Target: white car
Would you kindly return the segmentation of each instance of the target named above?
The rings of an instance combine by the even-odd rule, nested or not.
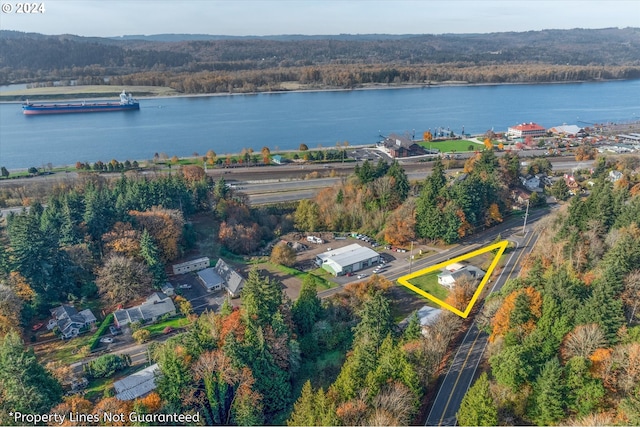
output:
[[[365,274],[360,274],[356,277],[359,279],[363,279],[364,278],[368,276]]]
[[[109,344],[114,342],[113,338],[109,337],[104,337],[100,339],[101,344],[102,343],[104,343]]]
[[[178,286],[180,287],[178,288],[183,289],[190,289],[193,287],[189,284],[182,284]]]

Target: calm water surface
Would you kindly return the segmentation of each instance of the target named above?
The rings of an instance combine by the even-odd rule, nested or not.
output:
[[[66,165],[81,161],[151,159],[155,152],[181,156],[206,153],[210,148],[220,155],[237,152],[250,147],[259,152],[264,145],[274,149],[297,149],[301,142],[312,148],[334,146],[347,140],[351,145],[375,143],[380,134],[393,133],[421,135],[424,131],[441,127],[449,128],[455,132],[482,133],[492,128],[496,131],[506,131],[507,127],[520,123],[534,121],[547,128],[565,123],[586,126],[590,123],[631,121],[640,119],[640,80],[632,81],[565,84],[412,88],[403,89],[289,93],[158,99],[141,99],[141,111],[28,117],[23,115],[19,104],[0,104],[0,165],[13,169],[47,164]]]

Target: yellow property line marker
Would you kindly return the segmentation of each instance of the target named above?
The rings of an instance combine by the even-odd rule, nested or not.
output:
[[[463,318],[467,318],[477,300],[504,252],[508,245],[508,241],[504,240],[499,242],[440,263],[401,277],[397,279],[399,283],[411,290]],[[499,249],[491,264],[485,274],[464,312],[463,312],[430,294],[409,283],[409,280],[443,268],[447,265],[462,261],[494,250]]]

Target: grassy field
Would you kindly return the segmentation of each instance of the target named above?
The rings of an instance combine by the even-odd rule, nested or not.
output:
[[[449,293],[448,289],[438,283],[438,276],[441,272],[440,269],[412,279],[411,278],[410,283],[415,286],[443,301],[446,299]]]
[[[330,276],[329,273],[322,269],[316,269],[309,273],[305,272],[292,268],[281,265],[270,264],[275,268],[281,272],[297,278],[302,282],[307,275],[315,276],[316,280],[317,286],[316,285],[318,291],[330,289],[337,286],[336,283],[329,280]]]
[[[448,140],[446,141],[431,142],[425,141],[421,142],[418,144],[427,149],[437,149],[443,153],[455,151],[456,152],[465,152],[470,151],[468,146],[472,146],[475,148],[472,151],[484,149],[484,145],[476,143],[472,141],[466,140]]]

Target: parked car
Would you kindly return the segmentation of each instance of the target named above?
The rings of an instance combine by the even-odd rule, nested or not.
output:
[[[190,289],[193,287],[189,284],[182,284],[178,286],[180,287],[178,288],[183,289]]]
[[[119,335],[121,332],[116,326],[112,325],[109,328],[110,333],[114,336],[117,335]]]
[[[362,279],[368,276],[366,275],[368,274],[359,274],[357,277],[358,279]]]
[[[38,323],[34,325],[33,324],[32,330],[35,331],[39,330],[40,329],[44,326],[44,323]]]
[[[101,344],[102,343],[104,343],[108,344],[113,343],[114,339],[110,337],[104,337],[100,339]]]

